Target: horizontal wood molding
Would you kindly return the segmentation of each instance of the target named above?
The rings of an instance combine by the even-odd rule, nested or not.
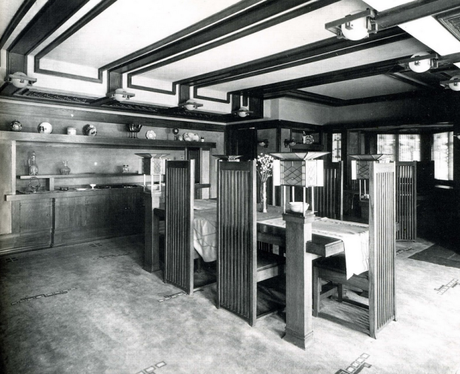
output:
[[[104,108],[90,107],[83,105],[62,106],[55,104],[45,105],[41,102],[35,103],[23,102],[25,101],[13,98],[8,98],[7,102],[0,100],[0,113],[21,116],[61,118],[91,122],[114,123],[140,123],[146,126],[172,128],[183,128],[193,130],[198,130],[220,132],[224,131],[225,126],[221,124],[188,121],[182,118],[177,119],[167,118],[158,118],[146,115],[136,115],[136,113],[128,113],[118,108],[102,107]],[[222,116],[224,120],[227,117]],[[165,112],[163,115],[167,117]]]
[[[4,131],[0,131],[0,140],[9,140],[40,143],[61,143],[87,145],[105,145],[121,147],[134,148],[174,149],[197,148],[211,149],[216,147],[216,143],[208,142],[177,141],[175,140],[155,140],[127,138],[115,138],[79,135],[51,134],[28,133],[22,132]]]

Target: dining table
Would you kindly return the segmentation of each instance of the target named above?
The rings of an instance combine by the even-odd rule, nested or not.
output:
[[[369,246],[369,234],[368,225],[360,223],[331,219],[324,217],[316,217],[314,213],[308,210],[305,214],[289,212],[278,206],[268,206],[267,213],[257,212],[257,241],[285,248],[286,264],[286,331],[284,339],[304,349],[313,335],[312,322],[312,264],[315,259],[344,253],[346,259],[347,277],[364,272],[368,270]],[[217,213],[217,201],[212,200],[195,200],[194,209],[194,243],[195,249],[205,261],[214,261],[217,257]],[[159,227],[160,221],[165,219],[165,211],[162,207],[154,209],[153,232],[156,233],[151,250],[157,253],[148,254],[148,258],[158,262],[152,267],[160,270],[159,255]]]

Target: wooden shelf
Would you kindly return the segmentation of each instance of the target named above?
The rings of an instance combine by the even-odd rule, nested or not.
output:
[[[130,176],[138,176],[143,175],[138,173],[84,173],[80,174],[70,174],[64,175],[60,174],[52,175],[20,175],[16,177],[22,180],[26,180],[34,178],[41,179],[49,179],[53,178],[53,179],[76,178],[100,177],[107,177]]]
[[[21,175],[17,176],[18,179],[25,180],[29,180],[34,178],[39,179],[47,179],[47,187],[48,191],[54,191],[55,183],[55,179],[83,178],[98,177],[111,177],[134,176],[138,176],[143,175],[136,173],[86,173],[82,174],[72,174],[64,175],[60,174],[52,175]]]
[[[217,143],[209,142],[177,141],[175,140],[153,140],[134,138],[112,138],[94,137],[82,135],[48,134],[5,131],[0,131],[0,140],[6,140],[28,142],[55,143],[87,145],[110,146],[129,148],[144,148],[167,149],[201,148],[208,149],[215,148]]]
[[[291,150],[292,152],[299,151],[323,151],[324,149],[323,145],[319,144],[297,144],[293,146],[292,145]]]

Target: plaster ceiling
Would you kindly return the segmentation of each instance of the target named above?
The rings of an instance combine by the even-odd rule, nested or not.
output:
[[[262,117],[263,101],[271,98],[288,97],[335,106],[437,94],[447,91],[440,83],[460,74],[460,39],[455,31],[458,17],[454,15],[453,29],[441,23],[443,15],[460,13],[460,2],[452,0],[341,0],[173,0],[163,1],[141,0],[7,0],[0,3],[1,64],[0,75],[4,82],[0,94],[24,99],[61,102],[147,112],[157,115],[188,117],[192,115],[179,107],[179,103],[189,98],[204,104],[193,114],[198,119],[230,122],[237,119],[234,113],[240,105],[249,106],[253,118]],[[358,42],[339,38],[325,28],[325,24],[367,8],[375,9],[379,31]],[[438,67],[422,74],[411,73],[404,61],[419,52],[437,53]],[[18,90],[8,83],[8,74],[21,71],[38,80],[33,86]],[[134,94],[128,104],[115,102],[110,95],[118,87]]]

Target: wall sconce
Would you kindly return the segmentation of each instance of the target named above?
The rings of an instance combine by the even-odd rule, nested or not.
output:
[[[440,83],[443,87],[447,88],[447,87],[454,91],[460,91],[460,75],[456,75],[458,76],[453,76],[450,80],[446,81],[441,81]]]
[[[266,148],[268,147],[269,143],[268,139],[266,139],[258,141],[258,146]]]
[[[10,74],[9,77],[9,82],[11,82],[15,87],[19,88],[23,88],[27,86],[30,86],[38,80],[35,78],[28,77],[25,73],[19,72],[15,72],[14,74]]]
[[[377,33],[378,29],[378,25],[375,21],[375,11],[369,8],[363,11],[357,11],[341,19],[325,24],[325,28],[335,34],[339,38],[344,38],[355,41],[363,39],[367,37],[371,34]]]
[[[240,96],[240,108],[232,113],[236,115],[239,117],[243,118],[248,116],[253,113],[253,112],[249,110],[248,106],[245,106],[244,103],[244,97],[242,93]]]
[[[437,68],[438,66],[437,54],[431,54],[427,52],[422,52],[413,55],[410,59],[406,61],[408,65],[411,70],[417,73],[422,73],[427,71],[433,68]]]
[[[297,144],[295,140],[291,139],[285,139],[284,142],[284,147],[287,148],[294,146]]]
[[[248,111],[250,110],[246,107],[241,106],[238,110],[233,113],[242,118],[246,117],[253,113],[252,111]]]
[[[187,100],[185,103],[179,104],[179,107],[184,108],[187,110],[191,111],[203,106],[203,104],[196,102],[192,100]]]
[[[115,100],[120,102],[128,100],[132,97],[136,96],[135,95],[134,93],[130,93],[126,91],[121,88],[118,88],[120,89],[116,89],[113,93],[111,93],[110,97]]]

